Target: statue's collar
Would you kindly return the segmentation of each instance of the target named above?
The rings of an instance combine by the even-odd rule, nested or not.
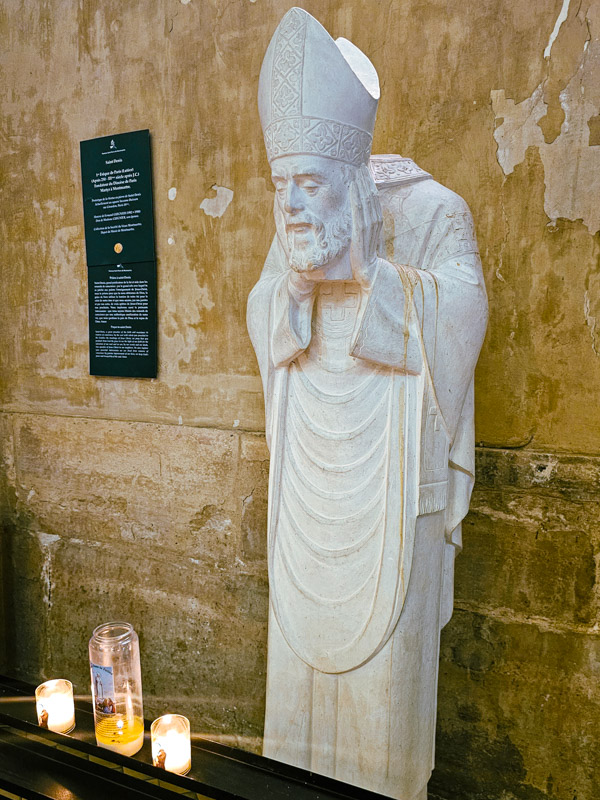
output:
[[[374,181],[379,189],[389,188],[397,185],[409,183],[431,178],[430,174],[418,167],[412,159],[406,158],[396,154],[382,154],[378,155],[371,155],[369,165]]]

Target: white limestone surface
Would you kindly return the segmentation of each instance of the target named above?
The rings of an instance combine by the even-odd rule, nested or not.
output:
[[[268,529],[270,608],[264,754],[402,800],[424,798],[433,763],[439,632],[451,615],[454,554],[460,546],[460,523],[467,511],[473,480],[473,371],[485,331],[487,304],[471,216],[465,203],[409,160],[396,155],[369,157],[379,92],[377,74],[365,55],[344,39],[337,44],[313,17],[294,8],[284,16],[267,50],[259,83],[259,108],[275,190],[275,236],[262,273],[248,300],[248,327],[259,363],[266,401],[266,427],[271,456]]]

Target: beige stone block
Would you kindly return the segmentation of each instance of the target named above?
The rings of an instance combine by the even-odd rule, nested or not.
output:
[[[256,434],[244,434],[241,438],[241,458],[246,461],[264,463],[269,461],[269,452],[264,435]]]
[[[37,535],[21,531],[14,535],[15,604],[9,610],[14,626],[14,659],[10,670],[33,682],[41,675],[64,674],[74,683],[76,693],[89,694],[88,640],[95,626],[111,619],[129,620],[139,632],[146,717],[153,718],[168,711],[183,713],[190,718],[198,732],[250,733],[256,736],[262,731],[266,638],[267,584],[261,578],[178,559],[172,552],[139,552],[132,556],[130,545],[58,539],[45,547]]]
[[[264,434],[247,435],[241,437],[240,464],[240,479],[246,488],[242,501],[240,558],[249,568],[259,570],[264,574],[266,567],[267,551],[266,546],[267,534],[269,454]]]
[[[235,510],[233,491],[237,467],[238,434],[212,430],[108,421],[16,415],[14,419],[16,456],[14,486],[23,512],[34,520],[38,528],[57,536],[97,541],[120,541],[175,550],[190,557],[233,558],[235,547],[235,524],[231,517]]]
[[[498,614],[493,616],[458,610],[442,635],[438,710],[437,767],[429,787],[433,795],[445,797],[449,786],[455,798],[469,798],[474,796],[524,798],[528,800],[591,798],[599,795],[600,699],[597,692],[597,676],[600,670],[600,638],[596,632],[586,634],[516,621]]]
[[[478,609],[502,609],[522,619],[544,619],[555,625],[589,628],[595,624],[600,606],[600,595],[596,578],[596,555],[600,546],[600,458],[527,453],[515,454],[508,451],[479,451],[477,460],[477,478],[469,515],[463,525],[463,550],[456,563],[456,603]]]

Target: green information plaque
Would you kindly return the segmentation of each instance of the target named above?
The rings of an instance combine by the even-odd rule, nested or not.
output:
[[[80,142],[84,222],[88,271],[90,375],[128,377],[157,377],[157,333],[156,270],[149,130],[140,130]]]

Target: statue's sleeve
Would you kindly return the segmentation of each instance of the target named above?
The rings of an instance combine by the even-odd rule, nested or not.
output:
[[[392,263],[381,258],[354,334],[351,351],[353,356],[391,367],[409,374],[427,372],[435,388],[436,398],[451,440],[455,438],[487,324],[487,301],[480,260],[474,235],[471,215],[464,201],[456,195],[452,195],[452,202],[441,203],[422,227],[421,238],[428,244],[420,264]]]
[[[414,241],[425,244],[411,248],[417,265],[396,265],[386,261],[381,261],[355,334],[352,355],[390,366],[409,375],[424,372],[433,391],[449,437],[448,492],[445,529],[446,541],[441,607],[441,625],[445,625],[452,615],[454,554],[462,545],[461,524],[468,510],[474,479],[474,441],[473,374],[487,325],[487,299],[470,211],[462,199],[453,193],[435,208],[428,202],[423,218],[418,221],[418,239],[414,234],[417,223],[414,219],[404,238],[399,231],[394,254],[406,257],[407,253],[401,251],[401,242],[412,234]]]
[[[289,273],[280,244],[275,236],[259,280],[250,293],[247,309],[247,327],[258,361],[265,396],[267,442],[270,443],[272,424],[272,402],[274,394],[274,383],[277,370],[285,367],[308,347],[310,341],[312,312],[314,301],[314,290],[303,293],[289,286]]]

